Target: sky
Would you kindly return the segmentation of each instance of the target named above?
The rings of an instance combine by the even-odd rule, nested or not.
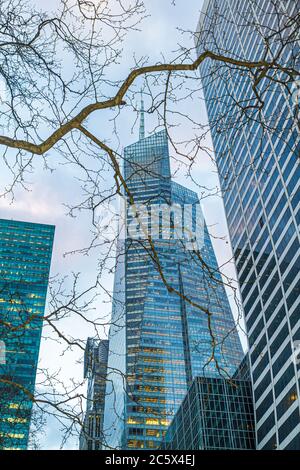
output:
[[[12,204],[8,198],[0,198],[0,217],[4,218],[52,224],[56,226],[55,240],[51,270],[51,276],[59,275],[68,275],[72,272],[82,272],[81,286],[88,285],[94,278],[97,268],[95,256],[64,255],[65,253],[85,246],[90,238],[91,220],[86,214],[80,214],[75,218],[68,217],[65,205],[80,193],[80,188],[71,167],[60,166],[53,172],[45,170],[42,163],[37,162],[34,173],[30,176],[30,190],[26,191],[19,189]],[[133,56],[148,56],[148,62],[153,63],[161,58],[161,52],[167,58],[172,56],[172,52],[178,48],[178,43],[192,41],[189,37],[183,37],[177,28],[194,30],[198,21],[202,0],[175,0],[144,0],[149,15],[140,26],[141,31],[129,34],[124,44],[122,57],[117,68],[113,73],[125,77],[134,62]],[[207,224],[215,237],[212,239],[219,265],[225,265],[223,271],[228,275],[235,278],[235,269],[233,264],[228,262],[232,257],[222,201],[220,197],[211,196],[203,200],[202,205]],[[44,329],[40,355],[40,367],[48,367],[56,370],[61,368],[61,373],[68,379],[75,377],[81,380],[83,372],[80,353],[63,355],[55,342],[47,340],[47,330]],[[212,161],[203,153],[200,157],[195,169],[195,175],[198,182],[204,186],[214,188],[219,185],[216,168]],[[137,125],[132,128],[137,116],[131,113],[122,115],[118,118],[119,132],[122,148],[138,139]],[[50,419],[45,432],[40,438],[41,448],[56,449],[60,444],[60,426]],[[95,113],[89,120],[88,126],[102,139],[110,130],[107,113]],[[207,124],[206,110],[202,100],[194,101],[184,110],[194,115],[198,119]],[[87,325],[78,325],[70,318],[64,325],[65,330],[77,335],[80,328],[80,335],[83,339],[93,333]],[[109,315],[111,306],[107,299],[100,296],[97,302],[96,309],[103,314]],[[193,134],[193,128],[186,122],[175,132],[178,139],[185,138]],[[178,173],[177,181],[194,189],[198,188],[188,182],[184,172]],[[107,276],[104,281],[105,286],[111,291],[113,281],[112,276]],[[76,448],[78,444],[76,439],[71,439],[64,448]],[[228,291],[229,298],[235,315],[236,311],[232,297],[232,293]],[[152,121],[146,117],[146,131],[151,128]],[[45,0],[36,0],[37,4],[42,7],[48,4]],[[5,183],[5,174],[1,174],[1,188]],[[242,344],[246,346],[245,339]]]

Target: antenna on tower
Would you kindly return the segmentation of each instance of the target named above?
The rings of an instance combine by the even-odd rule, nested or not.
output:
[[[144,109],[143,92],[141,88],[141,102],[140,117],[140,121],[139,136],[139,140],[141,140],[145,138],[145,113]]]

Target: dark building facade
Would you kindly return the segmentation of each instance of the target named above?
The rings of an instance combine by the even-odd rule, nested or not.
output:
[[[255,436],[253,404],[251,382],[246,380],[200,377],[196,377],[194,381],[168,429],[162,447],[166,450],[246,450],[255,449]]]
[[[88,338],[86,346],[84,361],[84,377],[88,379],[87,402],[87,407],[84,419],[84,424],[80,433],[79,450],[101,450],[103,443],[103,422],[105,395],[105,388],[107,369],[107,364],[109,343],[108,340],[100,340]]]

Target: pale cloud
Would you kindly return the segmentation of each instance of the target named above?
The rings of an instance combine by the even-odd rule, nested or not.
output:
[[[0,199],[0,210],[3,214],[7,213],[13,218],[15,218],[15,215],[21,214],[25,217],[27,221],[48,220],[53,219],[53,195],[50,196],[48,193],[47,188],[43,188],[39,193],[38,198],[36,192],[37,191],[23,192],[22,199],[18,199],[12,202],[8,198],[4,198]],[[59,206],[55,205],[59,212],[55,215],[63,215],[63,208],[60,209]]]

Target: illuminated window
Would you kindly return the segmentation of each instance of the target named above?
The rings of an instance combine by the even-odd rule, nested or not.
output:
[[[147,420],[146,418],[146,424],[151,425],[159,425],[159,420],[157,419],[152,418],[148,418]]]

